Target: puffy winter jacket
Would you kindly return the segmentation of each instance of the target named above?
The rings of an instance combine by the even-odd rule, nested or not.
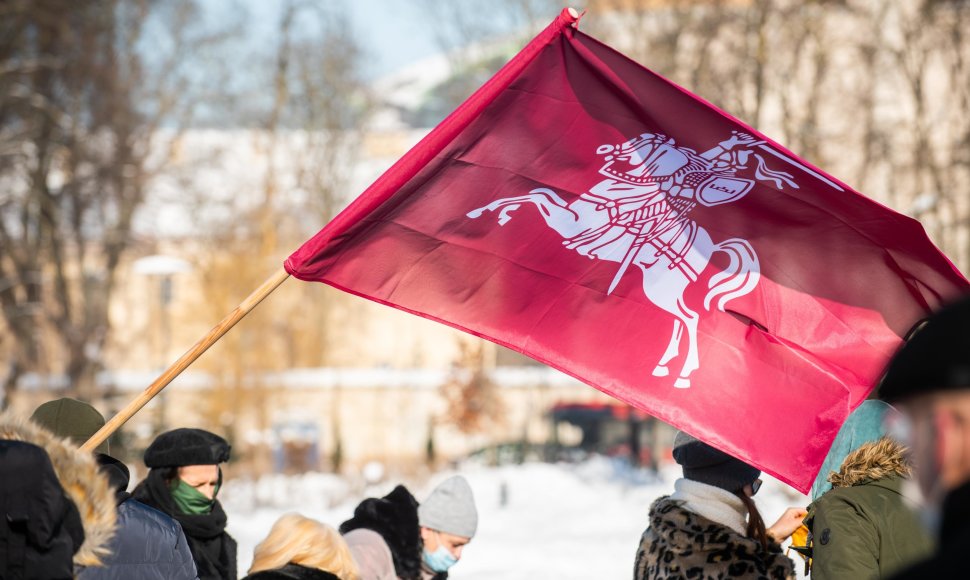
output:
[[[184,535],[178,522],[159,511],[131,498],[121,487],[121,501],[117,509],[118,532],[109,545],[112,554],[104,559],[104,567],[83,569],[78,575],[79,580],[197,580],[196,567]],[[112,484],[117,482],[116,476],[112,475]],[[104,470],[104,455],[100,459]],[[123,484],[127,487],[127,473]]]
[[[848,578],[863,580],[884,578],[931,554],[932,544],[916,517],[914,510],[900,492],[902,478],[908,475],[904,447],[890,439],[884,438],[863,445],[847,456],[838,472],[830,475],[833,487],[810,506],[810,514],[806,521],[812,532],[813,560],[811,574],[812,580],[834,580]]]

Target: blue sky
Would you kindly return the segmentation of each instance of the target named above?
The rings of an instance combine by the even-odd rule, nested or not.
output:
[[[431,19],[421,14],[421,10],[415,7],[415,3],[404,0],[351,0],[345,3],[350,5],[353,24],[363,45],[376,56],[376,62],[372,63],[373,70],[367,71],[369,76],[374,75],[379,76],[438,52]]]
[[[405,0],[327,0],[321,3],[329,9],[344,10],[361,45],[371,57],[368,61],[364,73],[369,78],[380,76],[434,54],[439,50],[435,40],[432,19],[422,13],[421,2]],[[279,21],[279,12],[284,3],[279,0],[235,0],[244,6],[249,13],[247,27],[251,38],[269,37]]]

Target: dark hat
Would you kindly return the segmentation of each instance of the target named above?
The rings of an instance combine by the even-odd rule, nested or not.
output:
[[[879,387],[879,397],[890,403],[910,398],[914,396],[947,390],[970,389],[970,299],[964,298],[940,310],[917,329],[890,361]]]
[[[61,398],[41,404],[34,412],[30,420],[60,437],[69,438],[74,444],[79,446],[83,444],[106,424],[102,414],[89,404],[72,398]],[[106,454],[110,453],[107,439],[96,447],[95,452]]]
[[[230,454],[230,446],[226,440],[219,436],[204,430],[192,428],[180,428],[160,434],[145,451],[144,459],[146,466],[150,468],[165,467],[178,467],[192,465],[213,465],[228,461]]]
[[[677,432],[672,453],[676,462],[683,467],[683,474],[685,478],[721,488],[733,492],[740,490],[746,485],[753,483],[760,476],[761,471],[683,432]]]

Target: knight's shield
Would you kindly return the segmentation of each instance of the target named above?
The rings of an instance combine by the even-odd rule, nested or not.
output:
[[[710,207],[735,201],[743,197],[754,186],[754,180],[725,176],[713,175],[699,185],[696,190],[696,200],[703,205]]]

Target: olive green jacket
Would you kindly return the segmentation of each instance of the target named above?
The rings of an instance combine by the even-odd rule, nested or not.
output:
[[[839,472],[830,474],[833,487],[811,505],[806,522],[812,534],[813,560],[811,571],[812,580],[852,579],[857,580],[886,578],[932,553],[932,543],[919,522],[912,507],[900,492],[903,479],[909,473],[904,458],[904,449],[892,440],[884,439],[866,444],[847,456]]]

